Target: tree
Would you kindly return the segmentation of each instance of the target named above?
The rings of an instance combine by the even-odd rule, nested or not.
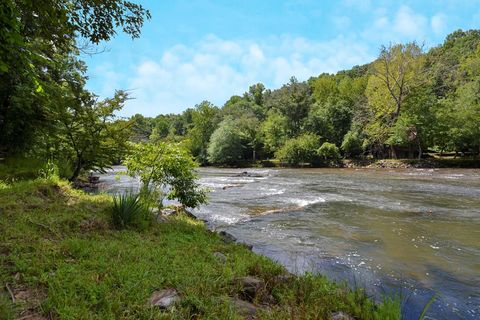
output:
[[[463,73],[463,77],[458,80],[456,90],[449,95],[446,99],[442,100],[436,113],[439,125],[439,129],[443,129],[442,131],[447,147],[455,151],[466,151],[470,148],[474,153],[476,149],[480,153],[480,90],[480,43],[477,50],[464,59],[459,67]]]
[[[390,118],[390,122],[394,123],[402,110],[402,106],[409,93],[419,85],[420,74],[423,69],[422,48],[415,43],[410,43],[405,45],[400,44],[388,47],[382,47],[379,57],[372,67],[372,77],[370,77],[368,86],[369,100],[373,108],[379,108],[378,112],[383,114]],[[387,99],[381,99],[382,105],[377,104],[378,95],[384,95]]]
[[[316,103],[311,107],[305,126],[307,130],[321,136],[326,139],[340,145],[344,136],[348,131],[351,125],[352,113],[352,106],[348,101],[342,100],[329,99],[323,103]]]
[[[208,159],[210,163],[217,164],[222,164],[233,165],[238,163],[243,158],[243,152],[245,147],[242,142],[242,133],[237,122],[232,118],[228,117],[222,121],[212,135],[210,141],[208,148]]]
[[[53,127],[56,120],[51,118],[51,114],[58,112],[52,106],[65,104],[60,101],[53,102],[54,98],[62,99],[63,86],[78,87],[84,84],[83,73],[86,67],[76,58],[81,50],[87,50],[89,45],[78,45],[76,41],[78,35],[88,43],[97,43],[111,39],[119,28],[134,38],[139,36],[141,27],[151,14],[141,6],[125,0],[108,0],[104,1],[88,0],[57,0],[53,1],[13,0],[4,0],[0,5],[0,71],[0,152],[14,153],[27,151],[31,147],[35,147],[34,138],[45,132],[45,127]],[[65,76],[68,72],[76,74],[76,80]],[[52,92],[56,88],[60,92]],[[66,70],[67,65],[71,70]]]
[[[326,102],[329,98],[334,97],[338,95],[338,89],[336,77],[333,75],[327,74],[323,74],[318,77],[312,80],[310,83],[312,90],[312,94],[316,102]]]
[[[98,102],[95,97],[85,92],[83,101],[78,101],[72,100],[70,105],[65,109],[62,110],[59,116],[60,122],[59,128],[61,143],[56,151],[67,156],[67,162],[72,164],[72,173],[68,180],[75,181],[82,171],[89,170],[103,171],[105,168],[110,166],[125,154],[127,147],[128,133],[129,122],[120,126],[116,126],[111,122],[115,117],[114,112],[120,110],[129,96],[124,91],[117,91],[114,97]]]
[[[349,131],[344,137],[341,146],[341,148],[345,154],[346,157],[357,156],[362,152],[362,141],[360,138],[358,133],[354,131]]]
[[[275,110],[271,110],[268,114],[266,119],[261,126],[261,130],[263,137],[265,147],[265,151],[269,154],[275,153],[285,142],[287,139],[287,121],[285,117]]]
[[[297,165],[303,163],[314,163],[317,158],[317,150],[319,147],[320,141],[320,137],[314,134],[308,133],[309,134],[304,134],[292,139],[287,140],[283,146],[276,152],[276,156],[280,161],[289,165]]]
[[[159,207],[163,206],[162,200],[162,196],[166,191],[166,197],[171,200],[177,200],[186,207],[194,208],[207,201],[207,192],[197,182],[198,177],[195,171],[197,165],[187,150],[180,144],[171,144],[163,142],[156,143],[143,143],[136,145],[125,161],[129,174],[133,176],[138,176],[142,182],[142,187],[141,196],[151,205],[153,201]]]
[[[207,150],[209,141],[212,134],[215,130],[219,122],[219,109],[209,102],[208,101],[204,101],[196,106],[192,113],[192,123],[193,125],[188,134],[190,141],[189,147],[192,153],[201,164],[206,164],[208,160]]]
[[[400,44],[388,47],[382,47],[379,58],[372,64],[372,74],[369,79],[366,91],[369,106],[373,112],[373,118],[366,129],[369,136],[373,139],[375,143],[382,144],[389,138],[391,129],[395,124],[403,109],[406,99],[409,97],[410,93],[423,84],[424,57],[422,55],[422,49],[415,43],[410,43],[405,45]]]
[[[287,126],[286,127],[286,132],[289,137],[293,137],[300,133],[305,119],[307,115],[312,102],[310,88],[306,83],[300,82],[292,76],[289,83],[285,85],[280,89],[274,91],[269,95],[265,101],[266,109],[276,109],[285,117]]]

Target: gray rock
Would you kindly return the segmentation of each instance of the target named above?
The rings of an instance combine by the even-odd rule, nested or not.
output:
[[[177,213],[176,209],[172,208],[163,208],[160,212],[161,215],[166,216],[175,215]]]
[[[156,217],[156,222],[159,223],[163,223],[168,221],[168,218],[165,216],[158,214]]]
[[[218,252],[214,252],[213,255],[215,257],[220,261],[223,263],[226,263],[227,259],[226,255],[222,254],[224,253]]]
[[[331,315],[330,320],[355,320],[354,318],[346,313],[339,311],[341,312],[336,312],[332,314]]]
[[[254,277],[248,276],[239,278],[234,279],[235,283],[239,284],[241,288],[241,293],[242,297],[252,302],[255,297],[256,297],[260,290],[264,289],[265,287],[264,281],[260,279]]]
[[[184,214],[188,217],[193,220],[197,220],[197,218],[193,213],[188,210],[184,209],[182,209]]]
[[[290,274],[282,274],[274,277],[273,279],[275,283],[283,284],[287,284],[288,283],[294,279],[294,276]]]
[[[235,309],[238,314],[246,319],[254,319],[255,315],[257,314],[258,308],[254,305],[253,304],[246,301],[241,300],[237,298],[232,298],[231,301]]]
[[[237,239],[232,235],[224,231],[220,231],[219,234],[223,241],[224,242],[228,244],[229,243],[233,243],[237,241]]]
[[[269,294],[265,294],[261,297],[260,301],[262,305],[267,306],[276,304],[277,302],[273,295]]]
[[[159,307],[162,309],[166,309],[172,306],[180,301],[181,299],[178,293],[175,289],[169,288],[168,289],[158,290],[160,291],[155,291],[151,296],[149,300],[149,305]]]

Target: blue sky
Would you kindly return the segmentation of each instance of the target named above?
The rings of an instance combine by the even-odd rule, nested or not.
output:
[[[133,98],[119,114],[126,116],[140,113],[150,117],[163,113],[178,113],[207,99],[220,107],[231,95],[244,93],[252,83],[263,82],[267,88],[276,88],[287,82],[292,75],[303,81],[324,72],[334,72],[372,61],[378,53],[379,47],[384,44],[413,41],[424,43],[426,48],[440,44],[448,33],[458,29],[480,28],[480,0],[419,0],[415,1],[357,0],[316,1],[312,0],[175,0],[168,1],[152,0],[132,0],[143,5],[151,11],[152,19],[146,22],[140,39],[133,40],[121,33],[113,40],[100,46],[107,49],[104,53],[83,57],[88,66],[88,88],[102,97],[111,96],[117,88],[130,90]]]

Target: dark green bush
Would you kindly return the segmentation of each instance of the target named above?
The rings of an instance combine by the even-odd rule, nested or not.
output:
[[[341,148],[345,154],[346,157],[353,157],[357,156],[361,154],[363,150],[362,147],[362,141],[358,133],[353,131],[349,131],[344,137],[341,147]]]
[[[125,194],[115,195],[113,198],[113,204],[111,211],[112,221],[115,227],[122,229],[131,227],[139,229],[145,229],[150,223],[152,216],[148,209],[148,207],[141,202],[138,194],[127,193]]]
[[[289,165],[297,165],[301,163],[312,163],[316,161],[317,155],[317,151],[319,144],[320,139],[317,135],[313,134],[304,134],[297,137],[287,140],[285,144],[276,152],[276,156],[278,160]]]
[[[340,153],[338,148],[335,144],[327,142],[326,142],[322,144],[322,145],[318,150],[318,154],[322,160],[327,161],[338,161],[340,158]]]

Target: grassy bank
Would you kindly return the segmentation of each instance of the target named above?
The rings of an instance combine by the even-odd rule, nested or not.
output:
[[[262,306],[257,314],[258,319],[329,319],[334,312],[343,311],[359,319],[399,319],[399,306],[393,302],[376,306],[360,292],[353,292],[332,283],[320,276],[282,277],[286,272],[282,267],[263,257],[253,253],[244,246],[226,243],[216,234],[207,231],[201,223],[181,215],[162,223],[156,223],[145,231],[126,230],[120,231],[111,227],[109,212],[111,198],[105,195],[88,195],[70,188],[67,183],[60,181],[38,180],[0,185],[0,319],[24,318],[37,319],[189,319],[193,318],[212,319],[234,319],[241,318],[230,297],[239,296],[240,290],[234,278],[250,275],[263,280],[265,284],[262,295],[266,294],[274,296],[266,303],[260,295],[252,299],[255,305]],[[183,299],[174,308],[164,311],[146,304],[153,291],[164,288],[175,288]],[[227,258],[225,262],[215,257],[214,252],[222,252]]]

